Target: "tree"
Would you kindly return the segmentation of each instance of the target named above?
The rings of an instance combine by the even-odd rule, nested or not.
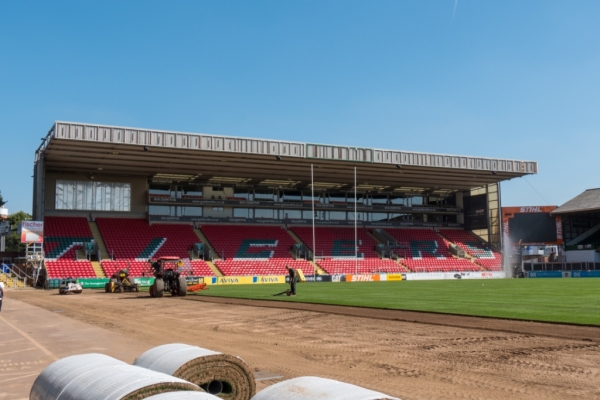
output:
[[[19,234],[17,233],[17,229],[20,223],[24,220],[31,220],[32,216],[24,211],[20,211],[9,215],[8,221],[11,227],[11,234],[6,237],[5,242],[6,247],[6,251],[11,252],[24,252],[26,248],[25,244],[21,243],[21,239]]]
[[[0,193],[0,207],[4,206],[7,202],[3,200],[3,198],[1,192]]]

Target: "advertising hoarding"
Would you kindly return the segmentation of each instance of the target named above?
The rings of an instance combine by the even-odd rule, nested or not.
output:
[[[21,226],[21,243],[43,243],[43,239],[44,221],[22,221]]]
[[[504,237],[509,239],[512,244],[518,244],[520,240],[522,245],[559,245],[563,243],[562,220],[561,216],[553,216],[549,214],[557,208],[556,206],[530,206],[526,207],[502,207],[502,224]]]

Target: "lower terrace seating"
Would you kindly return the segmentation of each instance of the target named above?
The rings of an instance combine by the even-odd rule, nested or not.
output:
[[[317,260],[317,264],[327,272],[330,274],[352,274],[356,273],[361,274],[384,273],[400,273],[407,271],[392,260],[388,259],[359,259],[356,264],[354,260],[347,259],[343,260],[327,258],[323,259]]]
[[[149,225],[147,221],[140,219],[106,218],[97,218],[96,220],[109,254],[115,259],[144,260],[166,256],[175,256],[185,258],[189,258],[188,250],[199,241],[193,230],[192,226],[180,224],[157,224]]]
[[[313,268],[309,262],[302,260],[294,260],[291,255],[290,250],[295,243],[294,239],[280,226],[207,225],[203,225],[201,229],[215,250],[225,260],[219,260],[214,263],[226,275],[281,275],[286,274],[286,265],[312,272]]]
[[[119,260],[115,261],[109,260],[103,260],[101,263],[102,268],[107,277],[110,277],[114,274],[123,269],[129,269],[130,276],[135,277],[147,276],[149,277],[153,276],[152,270],[150,264],[146,261],[124,260]]]
[[[440,233],[457,245],[463,249],[469,254],[477,259],[476,262],[491,271],[498,271],[502,270],[502,255],[489,248],[478,238],[468,232],[460,230],[449,230],[440,230]]]
[[[55,261],[47,260],[46,259],[45,264],[49,278],[64,278],[68,277],[77,278],[95,278],[96,275],[90,262],[85,260],[59,259]]]
[[[282,259],[258,260],[218,260],[215,263],[222,273],[227,276],[252,275],[286,275],[287,273],[286,266],[302,270],[305,275],[312,275],[313,271],[313,266],[309,263],[303,260],[294,260],[290,258],[286,260]]]
[[[144,276],[149,277],[153,277],[153,271],[150,264],[146,261],[122,260],[113,261],[111,260],[104,260],[101,264],[106,276],[109,277],[121,270],[128,268],[130,276],[135,277],[140,277]],[[184,264],[180,269],[181,274],[185,276],[214,276],[213,272],[204,260],[195,260],[183,259]]]
[[[353,274],[356,270],[360,273],[389,272],[406,272],[403,268],[390,259],[381,260],[376,252],[375,247],[377,243],[367,232],[363,227],[357,230],[359,260],[357,269],[354,258],[355,254],[355,232],[353,227],[316,227],[315,231],[317,264],[330,274]],[[290,227],[310,249],[312,247],[312,227]]]
[[[436,232],[431,229],[401,229],[387,228],[384,230],[397,240],[400,244],[404,244],[408,247],[408,251],[403,255],[407,257],[401,262],[414,272],[424,272],[481,271],[481,267],[474,264],[465,259],[460,259],[454,258],[448,249],[448,245],[444,241]]]

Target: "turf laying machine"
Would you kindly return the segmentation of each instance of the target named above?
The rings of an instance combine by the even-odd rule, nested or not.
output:
[[[105,283],[105,292],[110,293],[135,292],[139,292],[139,286],[129,275],[128,269],[123,269],[112,275],[109,282]]]
[[[63,295],[70,294],[78,294],[82,293],[82,288],[81,284],[78,283],[76,279],[70,277],[65,279],[61,280],[59,288],[59,294]]]
[[[150,261],[152,266],[153,272],[155,279],[154,283],[150,287],[149,292],[151,297],[162,297],[165,292],[169,293],[173,296],[186,296],[187,292],[187,282],[184,276],[182,276],[179,270],[183,263],[179,257],[163,257],[154,262]]]

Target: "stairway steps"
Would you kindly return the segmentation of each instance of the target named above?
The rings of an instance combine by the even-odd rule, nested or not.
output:
[[[207,238],[201,230],[202,229],[194,228],[194,231],[196,235],[200,240],[201,244],[202,243],[209,248],[212,252],[213,256],[215,260],[220,259],[220,256],[218,252],[216,252],[214,248]]]
[[[100,259],[102,260],[107,259],[111,259],[110,255],[109,255],[99,229],[95,221],[90,221],[89,226],[93,236],[95,242],[98,246],[98,247],[100,254]]]
[[[93,268],[95,273],[98,278],[106,278],[104,271],[101,266],[101,263],[97,261],[91,261],[92,268]]]
[[[224,275],[215,264],[211,261],[205,261],[214,274],[219,277],[224,276]]]

